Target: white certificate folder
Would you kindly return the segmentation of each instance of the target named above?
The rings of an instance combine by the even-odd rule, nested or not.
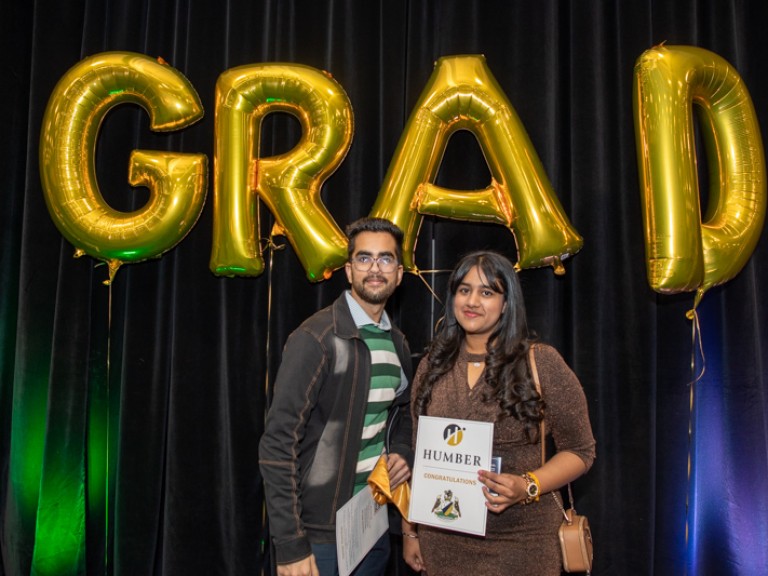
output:
[[[455,419],[419,416],[409,513],[409,521],[450,530],[485,536],[487,512],[481,483],[477,480],[477,472],[481,469],[490,470],[493,444],[493,423]]]

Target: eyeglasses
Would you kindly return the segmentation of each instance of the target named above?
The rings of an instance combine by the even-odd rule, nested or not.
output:
[[[378,267],[381,272],[388,273],[392,272],[397,268],[398,264],[397,260],[394,256],[386,255],[375,257],[365,254],[360,254],[351,258],[351,262],[356,271],[366,272],[372,269],[374,263],[378,264]]]

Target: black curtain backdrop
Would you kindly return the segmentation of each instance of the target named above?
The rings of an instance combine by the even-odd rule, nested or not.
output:
[[[767,518],[766,483],[768,322],[762,296],[768,284],[765,237],[738,277],[705,295],[701,317],[710,387],[725,390],[716,419],[696,421],[691,404],[692,323],[685,318],[694,294],[658,295],[648,286],[632,110],[633,65],[642,52],[660,43],[697,46],[718,53],[736,68],[750,90],[762,127],[768,126],[767,5],[764,0],[578,0],[337,0],[108,0],[0,0],[0,108],[4,136],[0,145],[0,378],[0,574],[245,575],[263,570],[265,527],[257,448],[272,382],[287,335],[307,316],[332,301],[347,284],[341,270],[328,281],[310,284],[291,246],[266,254],[267,270],[257,278],[217,278],[208,269],[212,238],[214,87],[219,74],[237,65],[289,61],[329,71],[348,93],[355,113],[354,141],[345,161],[324,185],[322,200],[341,227],[370,212],[405,124],[439,56],[482,53],[525,126],[568,217],[586,242],[560,278],[547,268],[520,272],[532,329],[560,350],[584,384],[599,451],[593,470],[575,485],[578,508],[590,517],[596,542],[595,575],[755,574],[746,558],[766,555],[766,523],[759,524],[751,546],[726,544],[727,527],[706,525],[707,502],[698,500],[699,519],[691,516],[690,455],[706,459],[709,447],[696,444],[698,430],[713,426],[726,431],[729,454],[750,453],[744,467],[725,461],[710,481],[723,492],[714,509],[733,499],[734,478],[752,475],[745,514]],[[205,153],[211,162],[208,201],[196,228],[176,247],[155,260],[123,266],[111,287],[101,284],[108,272],[93,258],[73,259],[73,248],[56,230],[44,203],[37,162],[41,121],[49,96],[60,77],[83,57],[114,49],[159,56],[181,71],[198,91],[205,109],[205,119],[180,133],[150,133],[145,111],[125,105],[110,113],[102,128],[96,159],[100,189],[112,206],[128,211],[143,205],[148,195],[127,185],[127,155],[135,148]],[[515,259],[514,238],[504,227],[425,217],[414,258],[422,270],[447,270],[467,250],[492,247]],[[427,345],[441,307],[419,277],[407,275],[389,310],[417,353]],[[472,135],[460,131],[451,140],[436,182],[451,189],[486,187],[490,172]],[[262,156],[289,150],[298,140],[298,122],[279,113],[263,123]],[[274,218],[262,204],[260,236],[267,238]],[[446,274],[423,276],[441,294]]]

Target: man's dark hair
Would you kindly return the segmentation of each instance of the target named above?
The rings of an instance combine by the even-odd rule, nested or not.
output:
[[[384,218],[364,217],[353,222],[346,227],[346,233],[348,240],[348,258],[350,261],[355,249],[355,240],[357,235],[362,232],[381,232],[390,234],[395,239],[396,245],[396,256],[399,263],[402,263],[402,247],[404,235],[401,229],[390,221]]]

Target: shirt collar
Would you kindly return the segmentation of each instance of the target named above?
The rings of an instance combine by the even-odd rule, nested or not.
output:
[[[363,326],[372,324],[383,330],[388,331],[391,329],[391,323],[385,310],[382,313],[381,320],[377,323],[373,321],[351,294],[351,290],[347,290],[345,293],[347,303],[353,320],[358,328]]]

